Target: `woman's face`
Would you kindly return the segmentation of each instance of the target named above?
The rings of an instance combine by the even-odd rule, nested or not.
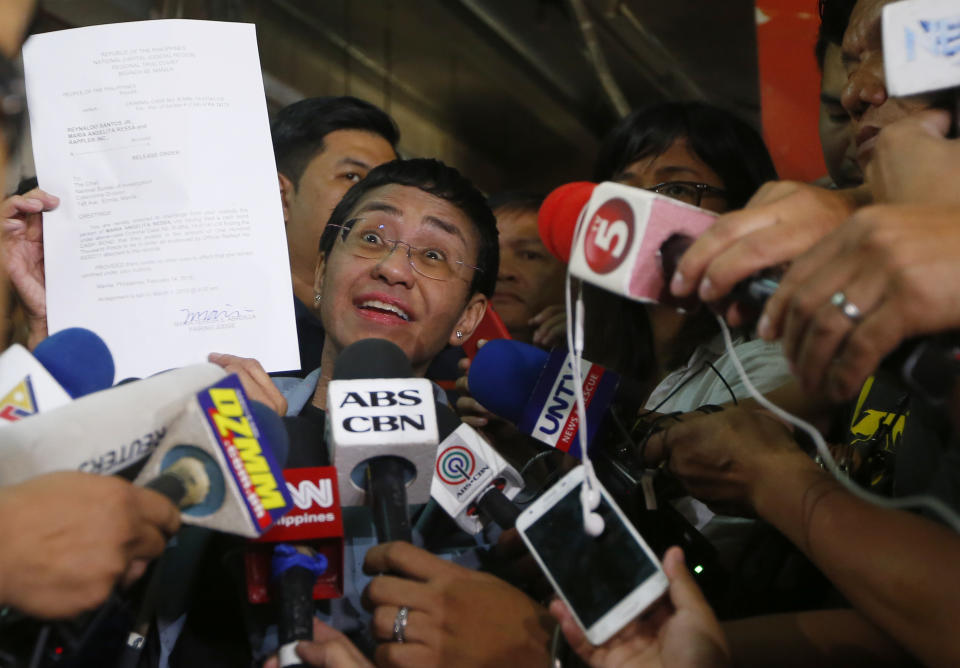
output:
[[[723,180],[689,148],[685,138],[677,139],[663,154],[643,158],[629,165],[613,178],[615,182],[639,188],[648,189],[661,184],[678,182],[701,183],[721,190],[725,188]],[[710,191],[704,191],[699,206],[704,209],[718,213],[722,213],[728,210],[729,206],[724,196]],[[663,193],[669,196],[668,191]]]
[[[435,355],[448,344],[457,345],[456,331],[461,330],[464,339],[468,339],[486,309],[486,297],[478,293],[468,298],[469,286],[476,269],[456,264],[456,273],[448,280],[437,280],[418,273],[408,259],[408,247],[400,243],[391,254],[378,260],[355,256],[338,237],[327,258],[318,259],[315,288],[321,297],[320,313],[329,343],[337,353],[345,347],[363,338],[384,338],[396,344],[409,356],[415,371],[423,372]],[[349,218],[356,221],[354,235],[365,229],[379,230],[384,239],[404,241],[417,248],[441,249],[453,259],[460,259],[467,265],[476,265],[480,234],[461,210],[448,202],[414,187],[391,184],[371,190],[359,202]]]

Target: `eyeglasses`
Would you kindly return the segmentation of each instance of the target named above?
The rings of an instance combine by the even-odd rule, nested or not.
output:
[[[442,242],[427,241],[425,246],[415,246],[405,241],[388,238],[396,235],[384,224],[369,223],[361,219],[349,220],[345,225],[327,225],[341,230],[336,234],[346,250],[358,257],[375,260],[381,262],[387,258],[401,245],[406,246],[408,260],[412,268],[419,274],[427,278],[440,281],[447,281],[455,277],[467,280],[465,274],[468,269],[480,272],[480,268],[464,262],[449,245]]]
[[[6,152],[8,156],[12,155],[16,152],[23,135],[23,129],[26,112],[26,100],[24,80],[20,71],[12,62],[0,56],[0,122],[2,122],[4,137],[6,141]]]
[[[702,183],[682,181],[672,181],[658,184],[645,189],[688,204],[699,207],[704,194],[711,196],[727,198],[727,191]]]

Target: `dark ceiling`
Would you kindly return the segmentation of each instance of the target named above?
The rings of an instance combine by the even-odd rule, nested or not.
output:
[[[447,0],[44,0],[39,30],[103,22],[168,17],[250,21],[257,24],[268,97],[274,109],[305,95],[352,93],[363,96],[395,113],[404,134],[401,147],[406,153],[432,152],[458,164],[488,189],[508,187],[549,187],[559,182],[588,176],[598,141],[619,117],[585,41],[575,8],[580,4],[593,28],[597,46],[629,108],[665,99],[702,99],[720,104],[756,123],[759,114],[754,7],[750,0]],[[418,128],[408,130],[402,118],[419,118]]]

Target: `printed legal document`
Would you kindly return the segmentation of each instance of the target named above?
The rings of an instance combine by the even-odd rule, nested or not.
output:
[[[87,327],[104,338],[114,357],[118,378],[143,377],[166,369],[203,361],[210,351],[257,358],[268,371],[298,369],[299,361],[288,256],[254,25],[184,20],[160,20],[87,27],[32,36],[23,51],[35,159],[40,186],[62,200],[57,210],[44,215],[44,244],[49,332],[73,326]]]

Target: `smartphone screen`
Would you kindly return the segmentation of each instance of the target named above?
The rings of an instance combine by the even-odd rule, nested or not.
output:
[[[580,484],[578,484],[523,531],[583,626],[588,629],[656,572],[658,568],[602,494],[597,512],[604,518],[605,530],[599,537],[588,536],[583,529],[583,513],[580,498]]]

